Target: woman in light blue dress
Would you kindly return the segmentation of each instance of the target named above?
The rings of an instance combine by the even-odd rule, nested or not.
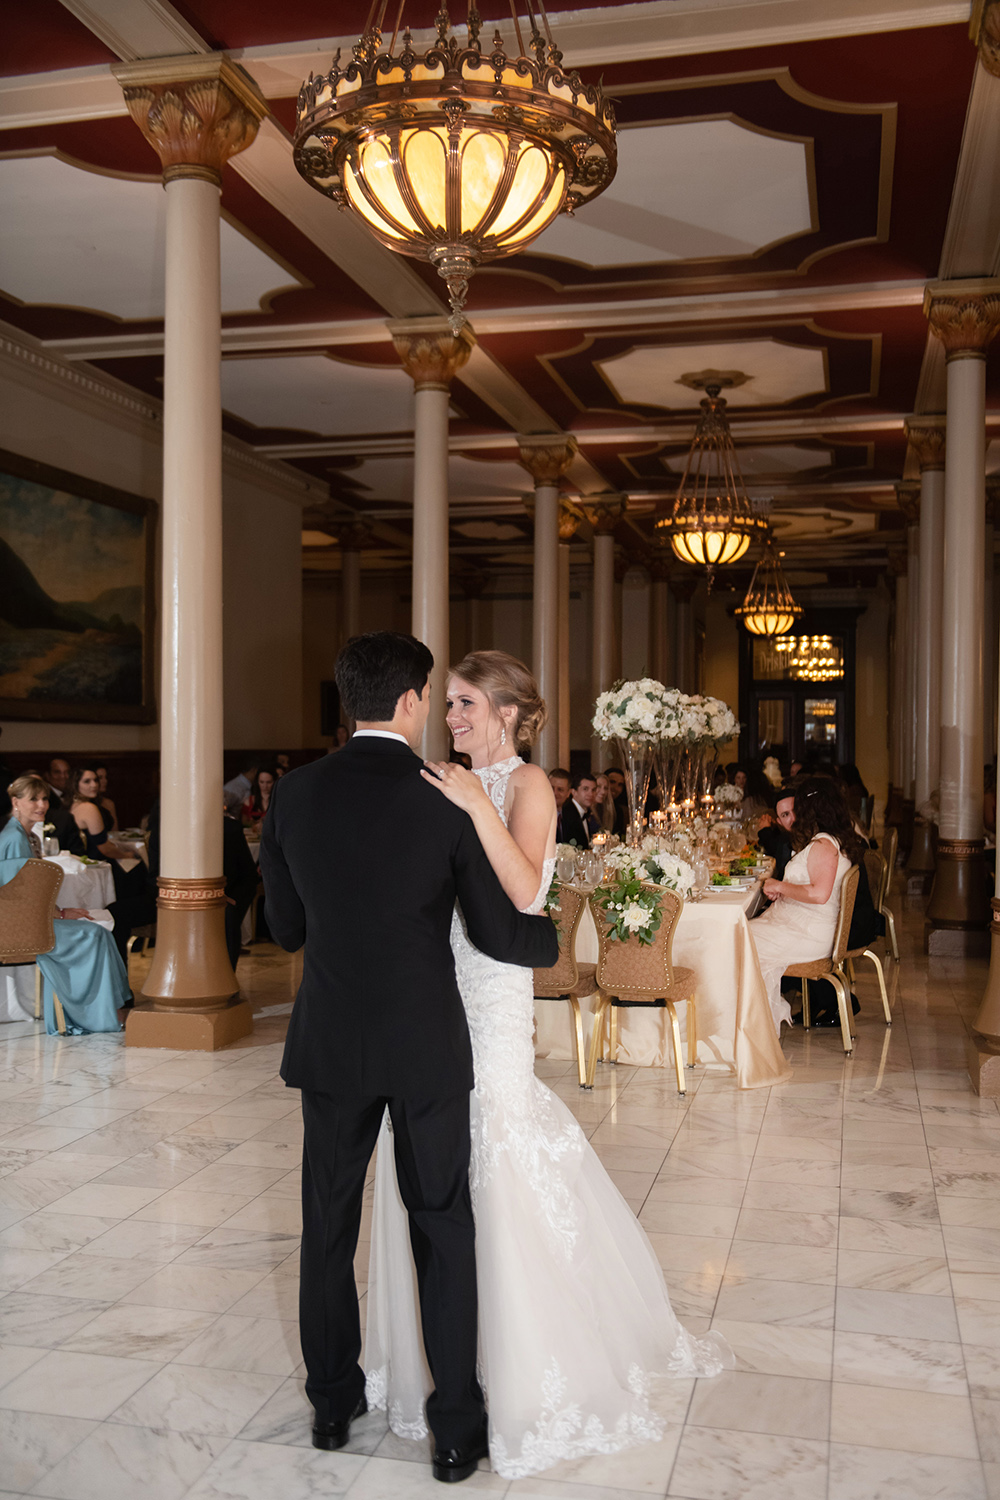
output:
[[[118,953],[111,933],[85,918],[87,914],[74,908],[56,908],[55,945],[50,952],[36,956],[42,974],[46,1031],[51,1035],[57,1034],[53,1001],[53,991],[63,1007],[67,1032],[74,1034],[120,1031],[118,1012],[130,995],[126,970]],[[0,833],[0,886],[12,880],[28,859],[41,857],[41,849],[31,827],[43,819],[48,807],[47,789],[41,778],[30,774],[16,778],[8,788],[14,811]]]

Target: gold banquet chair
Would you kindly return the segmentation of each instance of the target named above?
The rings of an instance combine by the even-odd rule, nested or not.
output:
[[[832,953],[828,958],[788,966],[784,972],[785,977],[802,979],[803,1015],[803,1029],[811,1029],[808,984],[810,979],[828,979],[836,991],[845,1055],[851,1055],[854,1041],[850,1000],[850,991],[844,967],[848,954],[847,944],[854,907],[859,876],[857,865],[851,867],[844,876],[841,888],[840,906]]]
[[[9,882],[0,887],[0,965],[36,964],[37,955],[51,952],[55,945],[54,916],[56,898],[64,875],[59,866],[41,859],[29,859]],[[58,1033],[66,1035],[65,1014],[57,996],[52,992]],[[36,967],[35,1000],[35,1018],[40,1019],[42,990],[40,972]]]
[[[611,938],[605,913],[592,895],[590,901],[599,940],[599,958],[597,967],[598,1005],[594,1020],[588,1076],[592,1082],[607,1020],[610,1062],[617,1062],[618,1039],[617,1014],[618,1008],[666,1008],[670,1019],[678,1093],[685,1096],[686,1086],[682,1048],[676,1004],[687,1002],[688,1066],[694,1067],[697,1059],[697,1029],[695,999],[696,971],[672,965],[672,939],[683,908],[683,900],[676,892],[658,887],[645,887],[655,889],[661,900],[661,923],[650,945],[642,945],[634,934],[625,943]]]
[[[891,1010],[881,960],[872,948],[865,946],[848,951],[845,957],[847,974],[853,983],[854,973],[853,960],[863,957],[869,958],[875,967],[887,1026],[892,1024]],[[873,901],[873,905],[877,906],[878,895],[883,877],[885,863],[882,855],[876,850],[868,849],[864,855],[865,868]]]
[[[898,828],[894,825],[885,830],[884,847],[881,858],[883,865],[881,882],[878,891],[872,888],[873,899],[877,910],[884,918],[889,942],[894,960],[898,963],[900,959],[894,916],[886,902],[895,866],[898,847]]]
[[[534,969],[534,999],[539,1000],[567,1000],[573,1015],[575,1030],[576,1055],[580,1088],[593,1088],[593,1069],[588,1073],[586,1062],[582,1019],[579,1002],[580,997],[593,995],[598,989],[595,977],[596,964],[579,964],[576,958],[576,938],[586,899],[584,893],[571,885],[559,884],[559,911],[554,914],[558,923],[559,957],[555,966]]]

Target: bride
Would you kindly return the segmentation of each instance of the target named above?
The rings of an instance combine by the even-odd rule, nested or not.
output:
[[[652,1401],[655,1376],[711,1376],[732,1365],[732,1354],[718,1333],[699,1339],[687,1334],[673,1314],[661,1269],[642,1229],[563,1102],[533,1076],[533,971],[493,961],[470,945],[457,909],[452,924],[452,947],[472,1041],[476,1081],[471,1100],[472,1157],[470,1170],[479,1293],[479,1372],[488,1405],[491,1467],[508,1480],[535,1474],[562,1460],[612,1452],[662,1436],[663,1424]],[[534,912],[542,908],[554,867],[556,808],[543,768],[523,763],[516,751],[531,744],[545,720],[545,707],[527,667],[503,651],[486,651],[470,654],[449,674],[447,720],[456,748],[470,755],[473,771],[442,762],[423,774],[470,815],[489,859],[514,905]],[[378,1150],[366,1334],[368,1405],[387,1410],[392,1431],[410,1439],[427,1435],[423,1406],[433,1386],[423,1353],[406,1217],[397,1187],[392,1149]]]

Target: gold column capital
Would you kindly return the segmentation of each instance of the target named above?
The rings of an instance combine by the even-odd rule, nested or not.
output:
[[[129,113],[162,162],[164,184],[183,178],[193,178],[221,185],[222,168],[229,159],[253,144],[261,120],[269,114],[269,106],[252,78],[224,53],[140,60],[112,65],[112,72],[120,84]]]
[[[456,335],[452,330],[444,317],[394,320],[387,323],[395,349],[406,372],[413,380],[416,391],[431,389],[449,391],[453,377],[469,358],[475,341],[467,325]]]
[[[1000,79],[1000,4],[995,0],[974,0],[972,15],[970,21],[970,36],[977,46],[980,61],[987,72]]]
[[[908,525],[919,525],[920,513],[921,488],[918,482],[904,480],[895,482],[895,488],[898,507],[906,518]]]
[[[993,279],[932,282],[925,288],[924,311],[932,331],[944,345],[947,361],[966,358],[985,359],[987,348],[1000,329],[1000,281]]]
[[[573,502],[564,497],[560,497],[558,525],[560,541],[567,543],[571,541],[585,517],[583,511]]]
[[[586,496],[582,501],[582,508],[596,535],[609,535],[613,534],[619,522],[625,515],[628,505],[628,495],[618,492],[606,492]]]
[[[942,415],[927,416],[922,415],[909,418],[903,423],[908,442],[914,450],[922,473],[931,470],[943,470],[945,466],[946,446],[946,417]]]
[[[536,485],[557,483],[570,467],[578,449],[577,439],[573,435],[558,433],[540,434],[518,434],[519,461],[530,474]]]

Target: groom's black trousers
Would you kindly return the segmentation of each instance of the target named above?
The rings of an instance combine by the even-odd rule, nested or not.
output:
[[[425,1351],[435,1388],[427,1403],[427,1421],[440,1448],[466,1448],[477,1438],[483,1419],[483,1396],[476,1377],[477,1337],[477,1298],[474,1226],[468,1180],[470,1151],[469,1092],[431,1100],[331,1095],[303,1090],[304,1149],[302,1183],[303,1228],[301,1251],[300,1314],[301,1343],[307,1371],[306,1391],[321,1424],[349,1418],[366,1387],[360,1363],[361,1331],[353,1262],[359,1234],[365,1178],[386,1106],[390,1113],[399,1190],[409,1216],[411,1246],[417,1274]]]

